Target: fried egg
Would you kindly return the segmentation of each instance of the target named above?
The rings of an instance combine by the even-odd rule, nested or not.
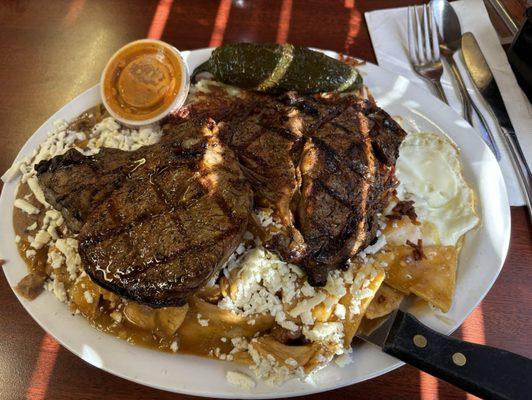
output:
[[[397,177],[400,183],[397,189],[397,195],[400,200],[413,200],[418,218],[424,225],[433,226],[437,233],[436,237],[430,235],[435,243],[444,246],[455,246],[463,235],[476,226],[480,222],[475,210],[475,197],[474,192],[463,178],[458,149],[452,141],[438,134],[413,132],[408,134],[401,146],[396,168]]]

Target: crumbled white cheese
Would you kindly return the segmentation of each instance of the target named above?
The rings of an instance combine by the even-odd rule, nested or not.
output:
[[[120,125],[117,121],[110,117],[104,119],[93,127],[91,136],[87,144],[87,150],[83,152],[86,154],[94,154],[98,152],[100,148],[104,147],[111,148],[115,148],[126,151],[134,151],[144,146],[156,143],[160,140],[161,133],[158,125],[152,125],[143,127],[138,130],[125,128]]]
[[[29,249],[27,250],[26,250],[25,254],[27,258],[34,258],[36,255],[37,254],[35,250]]]
[[[235,261],[236,261],[236,256],[237,256],[236,252],[233,252],[230,256],[227,261],[222,267],[222,271],[225,277],[229,279],[230,273],[237,265]]]
[[[277,294],[282,291],[283,301],[290,302],[297,294],[297,279],[305,275],[300,267],[283,262],[274,254],[262,248],[254,248],[244,254],[238,261],[238,279],[236,279],[236,290],[233,297],[224,297],[219,303],[220,307],[245,316],[256,314],[269,314],[276,316],[276,320],[282,321],[286,319],[281,301]],[[277,314],[281,315],[277,319]]]
[[[94,301],[94,299],[90,291],[86,290],[83,294],[86,302],[89,304],[92,304]]]
[[[315,288],[311,286],[308,282],[306,280],[301,288],[301,292],[304,296],[308,297],[312,297],[315,296],[316,292]]]
[[[338,319],[343,320],[345,319],[346,313],[346,309],[344,305],[339,303],[335,306],[334,314]]]
[[[297,365],[298,367],[298,363],[295,359],[291,358],[287,358],[285,361],[286,364],[292,366],[296,367]]]
[[[110,316],[115,322],[120,323],[122,320],[122,313],[120,311],[116,310],[114,310],[114,311],[110,313]]]
[[[81,268],[81,260],[80,256],[78,252],[78,240],[71,238],[67,238],[65,239],[58,239],[55,243],[55,247],[64,255],[65,259],[66,266],[69,273],[71,279],[75,279],[78,273]]]
[[[65,289],[64,284],[56,279],[52,279],[52,280],[46,283],[45,286],[46,289],[54,294],[57,299],[61,302],[66,302],[67,298],[67,294]]]
[[[18,198],[14,202],[14,206],[20,209],[24,212],[30,215],[34,215],[39,214],[40,210],[36,207],[30,203],[23,199]]]
[[[256,382],[252,378],[245,374],[241,372],[235,371],[228,371],[226,374],[226,378],[229,383],[235,386],[245,389],[251,389],[256,386]]]
[[[364,260],[368,257],[366,255],[375,254],[385,247],[387,243],[386,238],[381,232],[380,230],[377,230],[376,236],[377,240],[373,245],[367,246],[364,250],[360,252],[357,256]]]
[[[29,232],[29,231],[33,231],[33,230],[37,229],[38,225],[37,222],[34,222],[34,223],[28,226],[25,230]]]
[[[346,353],[340,355],[335,358],[335,363],[341,368],[342,368],[352,363],[354,361],[353,360],[350,354]]]
[[[341,298],[345,295],[347,291],[346,287],[346,283],[344,279],[344,272],[336,270],[329,273],[326,284],[324,288],[329,294],[337,298]]]
[[[302,313],[310,311],[317,305],[323,302],[326,298],[326,294],[322,292],[318,292],[315,296],[311,298],[305,299],[297,303],[297,304],[289,313],[289,315],[295,318],[301,315]]]
[[[343,324],[340,322],[321,322],[315,324],[312,328],[306,327],[303,328],[303,333],[307,339],[313,342],[334,343],[339,343],[343,342],[344,333],[343,328]]]
[[[273,227],[277,228],[278,229],[282,229],[283,227],[281,224],[276,221],[275,222],[273,210],[270,208],[261,208],[263,209],[258,209],[254,211],[255,218],[259,221],[262,226],[266,228]]]
[[[67,122],[59,120],[54,122],[52,130],[48,134],[44,142],[28,157],[21,161],[19,165],[19,169],[22,174],[21,182],[28,182],[38,201],[45,203],[44,197],[35,183],[35,181],[31,182],[37,173],[33,167],[41,161],[50,159],[58,155],[65,153],[68,149],[73,147],[76,141],[81,140],[81,136],[84,137],[83,133],[77,132],[67,131]]]
[[[59,236],[56,230],[63,225],[64,219],[61,213],[54,209],[50,210],[46,211],[43,221],[42,229],[45,229],[49,233],[53,240],[57,240]]]
[[[37,250],[41,249],[42,248],[49,243],[52,237],[51,236],[47,231],[41,230],[35,235],[34,239],[30,244],[31,247]]]
[[[170,348],[173,352],[177,352],[179,347],[177,341],[173,341],[170,346]]]
[[[5,172],[1,179],[4,183],[6,183],[12,180],[20,171],[20,166],[24,160],[20,160],[12,164],[10,168]]]
[[[65,259],[61,253],[52,249],[51,248],[48,252],[47,257],[47,261],[52,267],[54,269],[60,268],[63,264],[65,260]]]
[[[363,264],[357,272],[352,284],[350,288],[351,298],[351,302],[349,306],[349,310],[353,316],[361,313],[361,301],[374,295],[374,292],[368,287],[370,283],[374,280],[377,275],[378,271],[370,264]]]
[[[314,324],[314,318],[312,313],[311,310],[307,310],[309,311],[304,311],[304,312],[300,314],[300,316],[302,323],[306,325],[310,325]]]
[[[36,177],[34,176],[33,176],[28,178],[27,183],[30,189],[33,193],[35,197],[44,207],[48,207],[50,206],[48,202],[46,201],[43,190],[41,188]]]
[[[219,307],[231,310],[239,315],[248,316],[256,314],[271,314],[279,326],[292,331],[301,331],[308,340],[325,345],[328,353],[316,355],[318,367],[324,366],[332,360],[334,354],[339,355],[344,353],[344,326],[342,322],[346,318],[347,308],[338,301],[344,297],[349,289],[352,300],[349,308],[350,312],[360,310],[361,300],[373,294],[368,285],[377,274],[377,270],[371,266],[360,267],[356,264],[349,263],[347,271],[334,271],[329,274],[326,285],[322,288],[314,288],[304,281],[304,275],[299,267],[283,262],[275,255],[260,246],[247,251],[235,261],[235,265],[227,275],[231,289],[228,295],[224,296],[219,303]],[[270,383],[281,382],[298,374],[305,375],[301,367],[301,371],[287,368],[291,361],[278,363],[271,355],[258,352],[254,347],[252,342],[242,341],[230,354],[241,351],[247,352],[253,361],[252,370],[260,378]],[[326,318],[328,322],[315,322],[318,315],[321,321]],[[330,316],[334,316],[338,322],[330,321]]]
[[[254,339],[249,344],[247,351],[254,363],[250,368],[258,378],[265,381],[268,384],[275,384],[283,382],[294,376],[305,377],[304,370],[300,367],[292,371],[285,365],[280,365],[274,357],[270,353],[264,356],[253,347]]]
[[[204,327],[207,327],[209,325],[209,321],[208,319],[204,319],[202,318],[202,314],[198,313],[197,316],[197,320],[200,325]]]
[[[275,322],[283,328],[294,332],[298,330],[299,326],[294,322],[290,320],[287,320],[284,311],[280,311],[275,314]]]
[[[234,352],[246,350],[248,347],[248,343],[245,337],[236,337],[235,338],[231,338],[231,342],[234,348],[232,352],[230,353],[234,353]]]
[[[17,244],[20,243],[21,239],[22,238],[18,235],[15,236],[15,241]]]

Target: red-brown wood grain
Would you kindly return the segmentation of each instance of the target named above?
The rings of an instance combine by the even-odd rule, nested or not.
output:
[[[506,42],[511,43],[512,34],[510,30],[502,19],[497,16],[497,11],[489,0],[485,0],[485,3],[488,13],[492,19],[493,24],[498,33],[500,38]],[[506,9],[511,16],[514,21],[519,25],[523,23],[525,16],[524,12],[527,6],[526,3],[528,2],[530,7],[532,4],[531,0],[504,0],[503,3]],[[508,41],[503,39],[507,39],[508,37]]]
[[[212,0],[185,1],[181,0],[55,0],[51,1],[5,0],[0,3],[0,151],[0,172],[6,170],[25,141],[53,112],[98,81],[101,70],[111,54],[125,43],[148,35],[157,36],[181,49],[191,49],[235,41],[282,41],[336,50],[376,62],[363,16],[367,10],[409,5],[423,2],[411,0]],[[23,309],[8,286],[4,276],[0,273],[0,399],[88,399],[183,399],[191,397],[167,393],[140,386],[113,376],[90,366],[60,346],[43,331]],[[532,357],[530,311],[532,304],[531,282],[532,256],[531,228],[524,207],[512,208],[512,237],[508,258],[502,273],[487,297],[455,335],[474,341],[479,341]],[[411,367],[406,366],[383,376],[366,382],[323,394],[307,397],[315,399],[363,398],[368,399],[464,399],[472,397]],[[516,15],[522,13],[525,2],[521,0],[506,0]]]

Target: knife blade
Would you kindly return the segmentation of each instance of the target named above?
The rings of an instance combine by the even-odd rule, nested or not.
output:
[[[520,145],[498,87],[491,70],[474,36],[471,32],[467,32],[462,35],[462,56],[464,63],[474,85],[498,122],[501,135],[507,146],[524,192],[530,219],[532,222],[532,175],[525,156]]]
[[[482,398],[511,400],[529,399],[532,392],[532,360],[513,353],[487,346],[465,342],[439,333],[427,327],[410,314],[400,310],[396,310],[376,323],[368,319],[355,335],[359,338],[380,347],[382,351],[403,361],[423,371],[435,376]]]

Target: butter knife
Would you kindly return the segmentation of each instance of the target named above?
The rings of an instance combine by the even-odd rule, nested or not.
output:
[[[386,317],[382,317],[380,325],[370,327],[375,320],[364,320],[367,325],[360,328],[357,337],[380,347],[382,351],[403,361],[421,370],[482,398],[501,400],[514,400],[529,399],[532,392],[532,360],[510,352],[488,346],[465,342],[458,339],[441,334],[425,326],[412,315],[397,309]]]
[[[462,34],[462,55],[464,63],[474,85],[481,95],[498,122],[502,137],[506,143],[514,165],[524,191],[525,199],[527,204],[530,221],[532,221],[532,175],[505,106],[499,89],[487,62],[484,57],[474,35],[469,32]]]

